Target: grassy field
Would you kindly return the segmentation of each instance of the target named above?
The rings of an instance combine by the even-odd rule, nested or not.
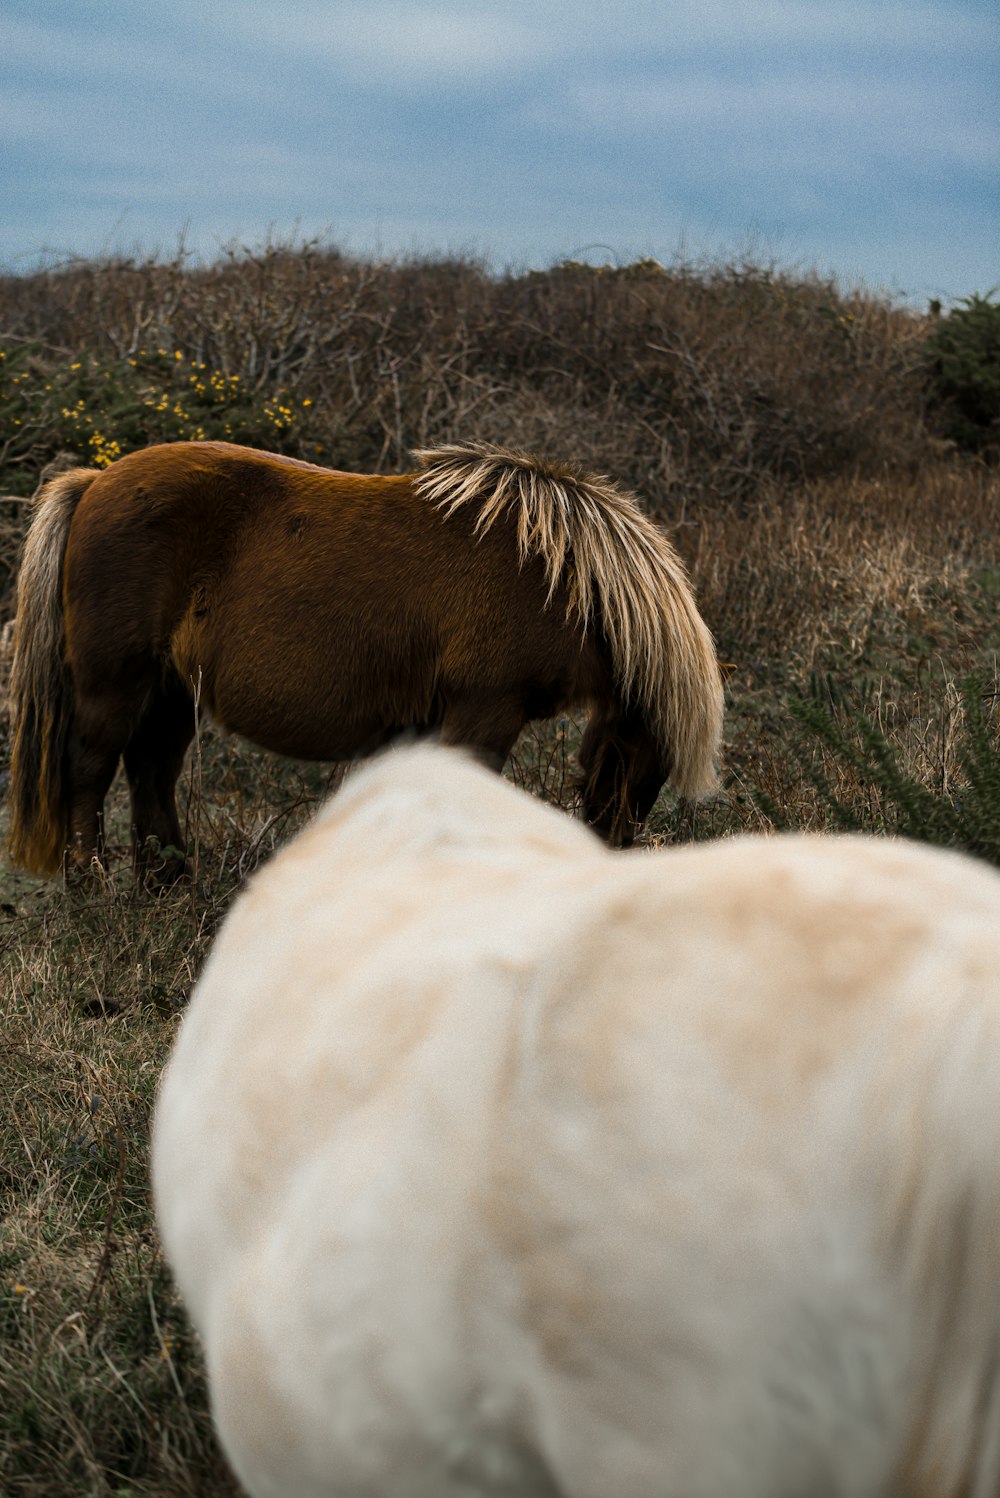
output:
[[[917,787],[948,813],[941,836],[968,844],[1000,806],[970,783],[969,700],[993,749],[999,744],[1000,475],[948,442],[928,390],[922,353],[934,323],[870,296],[752,266],[580,268],[496,280],[466,262],[377,266],[311,245],[231,257],[208,269],[156,264],[77,265],[33,278],[0,280],[0,488],[10,497],[0,502],[0,624],[10,614],[18,545],[40,469],[61,450],[98,464],[148,440],[224,434],[340,465],[404,469],[410,448],[453,438],[484,437],[579,460],[630,483],[670,529],[687,562],[727,672],[728,711],[722,792],[693,811],[663,798],[651,817],[647,847],[786,826],[828,830],[843,812],[878,834],[900,827],[900,787]],[[206,950],[235,890],[338,781],[331,768],[279,761],[203,726],[184,775],[182,801],[196,872],[191,884],[155,901],[135,891],[129,874],[124,790],[114,791],[106,886],[72,891],[0,868],[0,1495],[52,1498],[236,1493],[212,1439],[200,1353],[171,1288],[150,1217],[147,1181],[148,1118],[157,1078]],[[506,769],[513,781],[572,810],[575,720],[528,729]],[[816,731],[816,711],[838,731],[831,740]],[[6,729],[0,725],[0,778],[6,771]],[[898,767],[888,775],[873,743]]]

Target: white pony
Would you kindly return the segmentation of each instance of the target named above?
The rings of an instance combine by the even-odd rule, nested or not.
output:
[[[1000,1492],[1000,876],[961,856],[897,842],[828,837],[748,838],[648,855],[610,854],[585,830],[452,751],[421,747],[393,752],[360,772],[235,902],[193,997],[157,1100],[153,1181],[165,1249],[206,1350],[215,1423],[238,1476],[254,1498],[992,1498]]]

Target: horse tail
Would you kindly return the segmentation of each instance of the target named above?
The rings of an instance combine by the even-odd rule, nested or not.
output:
[[[516,513],[519,556],[539,555],[545,563],[550,601],[558,585],[567,587],[570,613],[578,617],[586,631],[597,617],[609,646],[621,703],[639,707],[677,793],[693,798],[714,788],[722,730],[723,692],[713,639],[697,608],[683,562],[660,528],[644,514],[633,495],[609,479],[486,444],[467,444],[416,452],[423,469],[414,479],[415,488],[449,515],[465,503],[479,505],[476,534],[484,534],[503,513]]]
[[[18,579],[13,658],[10,679],[12,742],[8,793],[10,810],[9,850],[13,863],[38,876],[49,876],[61,870],[68,833],[68,803],[65,770],[66,745],[72,714],[72,688],[66,656],[66,635],[62,601],[63,564],[70,523],[78,502],[99,471],[76,468],[58,475],[43,486],[35,498],[35,510],[27,535]]]

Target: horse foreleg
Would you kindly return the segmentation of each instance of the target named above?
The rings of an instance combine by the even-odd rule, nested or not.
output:
[[[442,719],[441,740],[446,745],[470,748],[490,768],[500,772],[527,718],[523,698],[516,697],[490,699],[462,698],[447,705]]]
[[[656,742],[638,713],[629,710],[609,718],[596,710],[583,735],[579,757],[582,773],[583,806],[585,818],[599,835],[612,846],[629,847],[648,816],[669,773]]]
[[[185,872],[186,864],[176,804],[176,783],[196,727],[191,697],[178,681],[169,683],[150,703],[124,749],[124,763],[130,789],[134,867],[137,877],[149,885],[162,886],[172,883]]]

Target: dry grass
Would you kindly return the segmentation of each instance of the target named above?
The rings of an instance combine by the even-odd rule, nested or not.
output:
[[[600,273],[578,267],[495,283],[468,264],[366,267],[315,247],[296,255],[281,250],[196,273],[177,266],[78,266],[24,283],[0,282],[0,328],[48,344],[123,352],[150,339],[262,382],[308,380],[346,464],[403,466],[409,446],[478,436],[579,459],[631,483],[669,520],[728,668],[727,788],[695,812],[661,801],[650,822],[652,844],[768,828],[761,791],[793,825],[823,829],[831,820],[809,762],[878,829],[887,819],[882,791],[817,743],[802,750],[788,711],[789,696],[813,680],[878,723],[910,774],[944,794],[961,787],[959,680],[972,668],[995,680],[1000,646],[1000,479],[941,451],[926,433],[910,361],[921,323],[874,300],[745,268],[716,274],[645,267]],[[183,1003],[234,890],[335,783],[326,769],[285,763],[204,729],[183,781],[188,835],[197,850],[194,884],[155,901],[136,894],[127,869],[125,796],[113,793],[111,870],[105,885],[82,893],[0,872],[0,1321],[0,1493],[45,1498],[234,1493],[210,1434],[201,1359],[170,1286],[150,1219],[146,1167],[148,1109]],[[578,722],[570,719],[526,731],[507,770],[514,781],[571,809]],[[9,505],[0,515],[0,550],[10,567],[24,506]]]
[[[161,911],[156,942],[150,942],[150,913],[102,901],[69,913],[45,897],[3,933],[3,961],[11,980],[1,1004],[3,1084],[0,1090],[0,1173],[5,1201],[0,1271],[0,1406],[4,1410],[0,1443],[0,1488],[5,1494],[63,1498],[68,1494],[234,1492],[214,1446],[206,1413],[203,1369],[172,1288],[150,1221],[146,1161],[149,1113],[155,1082],[173,1030],[169,1007],[153,999],[145,983],[154,969],[153,991],[187,968],[191,946],[167,951],[161,927],[166,920],[180,936],[190,931],[183,910]]]

